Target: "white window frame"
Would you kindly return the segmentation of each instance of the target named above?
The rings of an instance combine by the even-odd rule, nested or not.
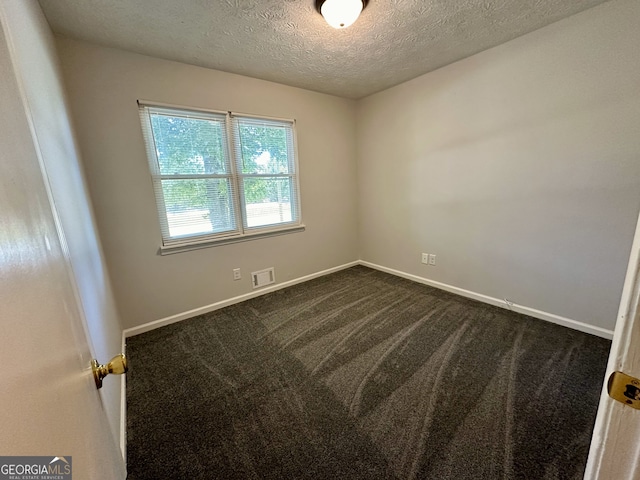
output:
[[[138,100],[138,106],[150,173],[155,195],[160,231],[161,244],[159,253],[163,255],[212,246],[251,240],[271,236],[297,232],[306,230],[302,220],[296,124],[295,120],[226,111],[219,111]],[[224,117],[225,132],[224,145],[228,174],[185,174],[173,175],[161,174],[151,122],[150,114],[156,112],[177,116],[182,115],[210,120],[215,118],[220,120]],[[228,178],[232,186],[232,200],[235,217],[236,229],[217,233],[195,234],[171,237],[161,180],[174,179],[189,179],[191,178],[203,179],[210,178]],[[245,119],[279,123],[291,125],[291,144],[287,145],[290,172],[286,174],[242,174],[241,158],[236,158],[236,135],[233,124],[234,119]],[[263,226],[249,227],[247,222],[246,203],[242,186],[244,178],[257,178],[260,177],[288,177],[292,183],[291,202],[292,221]]]

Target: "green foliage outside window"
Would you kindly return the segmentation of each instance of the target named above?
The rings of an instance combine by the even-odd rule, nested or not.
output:
[[[161,175],[208,174],[228,174],[225,163],[224,124],[220,122],[173,116],[154,114],[151,118]],[[242,124],[239,130],[242,160],[242,174],[289,174],[289,164],[286,132],[284,128]],[[170,212],[208,208],[206,193],[211,193],[212,183],[199,180],[184,179],[163,184],[166,210]],[[270,202],[288,202],[290,198],[289,188],[282,179],[268,178],[254,178],[245,184],[245,201],[249,203]],[[214,193],[219,202],[228,204],[230,196],[227,183],[219,182]]]
[[[239,127],[242,161],[242,174],[289,174],[289,162],[286,130],[282,127],[262,126],[245,123]],[[246,203],[273,202],[290,202],[290,196],[287,178],[254,178],[244,183]]]

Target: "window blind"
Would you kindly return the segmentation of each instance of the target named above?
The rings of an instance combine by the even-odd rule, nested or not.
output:
[[[297,167],[295,159],[293,122],[276,121],[264,119],[232,115],[232,126],[236,161],[243,214],[243,228],[248,229],[261,228],[289,223],[298,222],[298,188],[296,172]]]

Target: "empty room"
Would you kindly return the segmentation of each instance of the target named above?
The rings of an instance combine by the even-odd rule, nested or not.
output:
[[[635,479],[638,474],[640,431],[640,299],[640,3],[636,0],[180,0],[0,0],[0,106],[2,110],[0,184],[0,297],[2,304],[0,478],[5,478],[148,479]]]

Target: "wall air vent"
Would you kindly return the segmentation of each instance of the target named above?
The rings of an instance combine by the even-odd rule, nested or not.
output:
[[[251,273],[252,283],[254,289],[262,287],[271,284],[275,283],[275,278],[274,267],[270,267],[270,268]]]

